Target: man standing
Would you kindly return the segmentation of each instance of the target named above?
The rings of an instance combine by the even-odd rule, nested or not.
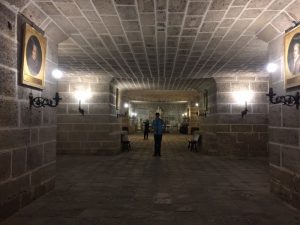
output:
[[[149,126],[149,120],[147,119],[144,123],[144,140],[148,139],[146,140],[148,140]]]
[[[154,152],[153,156],[161,156],[161,145],[162,137],[164,126],[165,125],[163,120],[159,118],[160,116],[160,114],[158,113],[156,113],[156,117],[154,121],[153,119],[152,125],[154,132],[154,143],[155,141],[154,148]]]

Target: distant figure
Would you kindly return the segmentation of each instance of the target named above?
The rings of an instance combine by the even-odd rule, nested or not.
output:
[[[149,126],[149,120],[146,120],[144,123],[144,140],[148,139],[146,140],[148,140]]]
[[[38,40],[35,36],[32,36],[28,41],[26,53],[27,64],[31,75],[35,76],[39,74],[41,68],[42,60],[41,47]]]
[[[154,121],[153,119],[152,126],[154,130],[154,152],[153,156],[161,156],[161,143],[162,139],[163,131],[165,125],[163,120],[159,118],[160,116],[160,114],[158,113],[156,113],[156,117]]]
[[[296,75],[300,73],[300,44],[298,43],[297,42],[294,46],[293,57],[293,67],[292,72]]]

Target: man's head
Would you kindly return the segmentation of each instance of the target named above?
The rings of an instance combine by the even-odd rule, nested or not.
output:
[[[155,114],[157,119],[158,117],[159,119],[160,113],[156,112],[158,113]]]
[[[37,58],[37,48],[35,44],[33,44],[32,49],[32,54],[31,55],[33,60],[36,60]]]

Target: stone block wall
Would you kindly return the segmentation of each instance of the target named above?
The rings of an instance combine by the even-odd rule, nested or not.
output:
[[[18,75],[21,73],[21,56],[22,36],[21,27],[24,21],[17,14],[19,7],[23,7],[23,3],[15,1],[17,5],[11,5],[5,1],[1,1],[0,4],[0,110],[0,221],[18,210],[40,196],[54,188],[55,182],[56,158],[56,109],[47,107],[39,109],[33,108],[29,111],[29,93],[32,93],[34,97],[41,96],[49,98],[53,97],[56,91],[57,87],[56,81],[50,75],[53,68],[57,67],[56,41],[50,38],[46,31],[47,45],[46,68],[46,78],[45,87],[42,91],[19,85]],[[38,12],[30,18],[37,24]],[[47,31],[47,26],[42,29]]]
[[[115,88],[109,77],[94,75],[96,76],[88,76],[66,77],[59,82],[58,88],[63,100],[59,107],[57,117],[57,124],[58,128],[57,137],[57,152],[60,154],[100,154],[104,155],[109,154],[114,154],[120,151],[120,122],[116,119],[115,104]],[[83,103],[81,107],[85,110],[84,116],[78,112],[79,102],[75,97],[75,92],[78,90],[90,90],[92,96]]]
[[[201,129],[205,131],[204,144],[203,142],[205,152],[226,155],[233,155],[242,157],[255,156],[267,156],[268,152],[267,118],[268,108],[268,103],[266,95],[269,87],[268,84],[269,78],[261,76],[260,74],[252,74],[250,75],[221,77],[215,78],[217,91],[216,98],[215,113],[214,113],[204,120]],[[242,90],[252,90],[254,94],[252,101],[248,102],[248,114],[243,118],[240,116],[245,107],[244,103],[241,105],[237,103],[233,96],[233,92]]]
[[[280,104],[276,105],[270,105],[269,122],[269,146],[270,152],[269,156],[270,164],[271,186],[271,191],[287,202],[300,209],[300,142],[299,138],[300,130],[300,112],[295,106],[290,107]],[[279,69],[271,75],[270,87],[273,87],[274,91],[277,95],[287,95],[289,94],[294,95],[296,91],[300,91],[298,87],[286,90],[284,86],[284,81],[283,36],[281,36],[269,44],[269,56],[271,60],[279,65]]]

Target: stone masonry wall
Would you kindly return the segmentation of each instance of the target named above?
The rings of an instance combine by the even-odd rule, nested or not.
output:
[[[299,139],[300,125],[300,112],[295,106],[290,107],[280,104],[275,105],[270,105],[269,124],[269,136],[270,162],[271,184],[271,191],[287,202],[300,209],[300,143]],[[294,95],[296,91],[299,91],[299,87],[287,90],[284,87],[284,68],[283,61],[284,63],[283,54],[284,51],[283,46],[283,35],[269,44],[269,60],[276,63],[279,65],[279,69],[271,75],[270,87],[273,87],[274,91],[277,95],[287,95],[289,94]]]
[[[17,5],[11,5],[5,2],[1,1],[0,6],[0,110],[0,221],[18,210],[43,194],[54,188],[55,182],[56,152],[56,109],[47,107],[40,109],[33,108],[29,111],[29,101],[28,97],[31,91],[34,97],[39,96],[50,98],[54,96],[57,86],[56,82],[50,75],[53,68],[57,67],[57,45],[55,40],[50,38],[46,24],[43,28],[47,41],[46,72],[46,78],[45,87],[42,91],[19,85],[18,78],[18,74],[20,73],[22,36],[21,28],[23,21],[17,16],[17,12],[24,6],[22,2],[14,1]],[[40,17],[39,11],[32,15],[26,11],[26,6],[23,13],[35,23],[38,27],[46,17]]]
[[[120,122],[116,119],[115,104],[115,88],[110,78],[106,78],[102,76],[80,76],[74,77],[65,78],[59,82],[59,91],[63,98],[62,104],[60,105],[57,118],[58,133],[57,134],[57,152],[60,154],[114,154],[120,150]],[[78,110],[79,103],[74,94],[78,90],[88,90],[89,88],[92,95],[81,107],[86,111],[83,117]]]
[[[201,127],[202,130],[206,131],[206,135],[204,138],[204,150],[209,153],[225,155],[233,155],[242,157],[255,156],[267,156],[268,152],[267,143],[268,139],[267,130],[267,123],[268,103],[265,95],[268,90],[268,77],[264,77],[258,74],[249,74],[251,75],[221,77],[215,78],[217,91],[216,102],[216,112],[209,117],[205,119],[204,123]],[[254,97],[252,101],[248,103],[248,113],[243,119],[241,116],[241,111],[244,110],[245,105],[241,105],[237,104],[233,96],[233,92],[241,90],[252,90],[254,93]]]

